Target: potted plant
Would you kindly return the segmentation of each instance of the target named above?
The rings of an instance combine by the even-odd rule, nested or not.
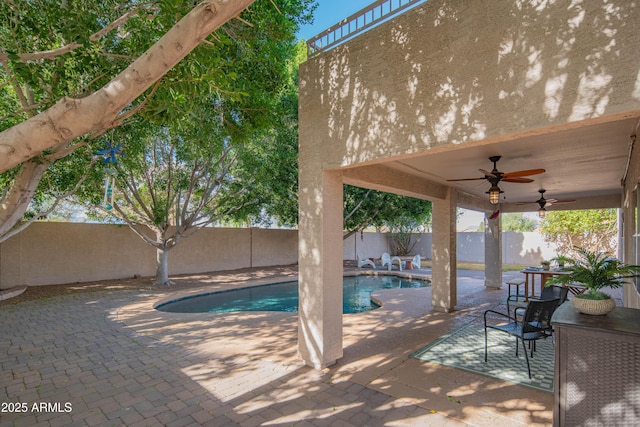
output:
[[[624,264],[616,258],[610,257],[606,253],[590,251],[584,248],[574,248],[577,253],[575,258],[560,256],[555,259],[558,263],[563,262],[565,274],[555,276],[547,280],[546,285],[560,284],[567,285],[578,283],[587,288],[585,293],[573,297],[572,304],[575,309],[585,314],[602,315],[606,314],[615,308],[615,302],[611,296],[601,291],[605,288],[620,288],[626,279],[640,277],[640,266]]]
[[[540,263],[543,269],[543,270],[547,271],[550,270],[550,266],[551,262],[546,260],[544,260]]]

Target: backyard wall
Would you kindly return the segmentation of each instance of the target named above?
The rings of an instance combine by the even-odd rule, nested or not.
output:
[[[0,245],[0,290],[23,285],[31,286],[127,278],[137,275],[147,277],[155,275],[155,250],[135,235],[125,226],[98,224],[38,222]],[[197,273],[255,267],[296,264],[298,260],[298,246],[297,230],[247,228],[206,228],[183,240],[169,253],[170,275]],[[556,255],[554,247],[546,243],[538,233],[526,233],[504,232],[503,237],[503,262],[507,264],[537,265],[543,258],[547,259]],[[379,258],[384,251],[394,255],[390,238],[384,233],[367,232],[354,234],[344,241],[343,260],[355,260],[358,254],[363,258]],[[458,261],[484,262],[484,233],[466,232],[457,234]],[[411,254],[419,254],[426,259],[431,258],[431,233],[414,235],[417,242]]]
[[[545,242],[541,234],[534,232],[503,232],[502,237],[502,260],[504,264],[529,265],[537,265],[544,259],[549,259],[557,256],[555,245]],[[343,259],[348,260],[356,259],[358,253],[361,258],[380,258],[382,252],[393,253],[391,241],[388,235],[377,233],[356,233],[344,242]],[[458,232],[457,237],[457,261],[462,262],[475,262],[484,263],[484,233],[478,232]],[[416,243],[411,255],[419,254],[426,259],[431,259],[432,238],[430,233],[413,235]]]
[[[126,278],[136,275],[144,277],[155,275],[155,249],[145,243],[125,226],[97,224],[69,223],[43,223],[35,223],[19,234],[0,244],[0,290],[22,285],[43,285]],[[244,228],[206,228],[183,240],[169,254],[169,270],[171,275],[238,269],[242,268],[293,264],[297,263],[297,230]]]

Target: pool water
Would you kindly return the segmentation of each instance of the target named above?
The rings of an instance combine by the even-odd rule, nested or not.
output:
[[[234,290],[223,291],[193,296],[167,302],[156,307],[159,311],[181,313],[217,313],[243,311],[275,311],[298,312],[298,281],[291,281],[277,284],[256,286]],[[377,290],[399,288],[417,288],[430,286],[430,282],[423,280],[413,280],[392,276],[357,276],[353,277],[345,277],[343,283],[343,313],[348,314],[357,313],[371,310],[380,307],[371,300],[371,293]]]

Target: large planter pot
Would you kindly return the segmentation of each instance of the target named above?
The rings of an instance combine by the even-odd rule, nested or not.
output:
[[[612,311],[616,306],[615,300],[612,298],[600,300],[595,300],[582,298],[578,297],[574,297],[571,301],[572,306],[581,313],[591,315],[605,315]]]

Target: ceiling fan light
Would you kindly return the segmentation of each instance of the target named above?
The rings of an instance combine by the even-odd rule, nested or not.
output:
[[[540,218],[544,218],[546,214],[546,209],[543,207],[541,207],[538,212]]]
[[[489,196],[489,200],[491,204],[495,205],[499,203],[500,199],[500,195],[503,191],[499,188],[497,184],[493,184],[489,190],[488,192]]]

